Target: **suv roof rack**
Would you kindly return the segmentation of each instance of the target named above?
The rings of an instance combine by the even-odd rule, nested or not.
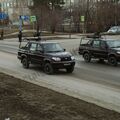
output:
[[[102,40],[103,38],[101,34],[99,33],[101,32],[96,32],[96,33],[89,35],[83,36],[80,41],[80,45],[82,42],[82,41],[86,40],[90,40],[97,39]]]
[[[95,38],[93,39],[101,38],[101,36],[95,35],[88,35],[85,37],[90,38]]]
[[[101,38],[101,36],[100,32],[96,32],[92,35],[88,35],[85,37],[89,38],[98,39],[96,38]]]
[[[35,41],[39,42],[46,41],[46,40],[36,37],[32,37],[28,38],[27,37],[23,38],[23,41]]]

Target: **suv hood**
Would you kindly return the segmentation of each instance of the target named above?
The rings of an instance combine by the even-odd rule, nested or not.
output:
[[[68,57],[73,56],[68,52],[57,52],[53,53],[47,53],[45,54],[53,57]]]

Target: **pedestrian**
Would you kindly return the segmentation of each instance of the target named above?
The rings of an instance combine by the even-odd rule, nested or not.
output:
[[[18,38],[20,43],[21,41],[22,43],[22,31],[19,31]]]
[[[41,40],[41,33],[42,32],[38,31],[37,32],[38,41]]]
[[[21,47],[22,37],[22,31],[19,31],[18,38],[20,43],[19,48]]]
[[[2,28],[1,35],[1,40],[3,40],[4,36],[4,30]]]
[[[41,33],[39,29],[39,26],[37,26],[37,31],[36,36],[38,37],[38,41],[42,40],[41,39]]]

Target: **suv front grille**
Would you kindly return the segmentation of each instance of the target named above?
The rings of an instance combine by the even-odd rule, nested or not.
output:
[[[61,61],[71,61],[71,57],[63,57],[65,58],[61,58]]]

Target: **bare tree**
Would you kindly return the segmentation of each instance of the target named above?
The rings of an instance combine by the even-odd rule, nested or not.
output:
[[[56,27],[60,24],[62,19],[61,20],[62,16],[62,10],[60,5],[63,4],[62,1],[63,0],[48,0],[44,1],[34,0],[35,4],[32,8],[33,15],[34,13],[37,17],[37,21],[38,21],[37,23],[40,27],[41,29],[50,30],[51,30],[52,33],[54,33],[56,29]]]
[[[85,25],[86,31],[90,32],[99,31],[106,31],[108,28],[109,27],[113,25],[119,25],[120,23],[120,13],[119,15],[120,5],[119,0],[96,0],[98,1],[90,0],[79,0],[78,4],[75,6],[74,7],[74,11],[73,13],[75,26],[77,26],[79,30],[80,20],[80,16],[83,15],[85,16]]]

